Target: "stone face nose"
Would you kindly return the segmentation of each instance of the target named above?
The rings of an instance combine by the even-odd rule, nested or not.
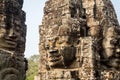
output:
[[[53,50],[56,46],[56,40],[54,38],[50,38],[46,41],[45,45],[46,49],[51,50]]]
[[[11,39],[17,39],[18,35],[17,37],[17,32],[12,28],[11,28],[8,34],[8,38]]]
[[[13,29],[10,29],[9,36],[12,37],[10,36],[15,36],[15,33]]]

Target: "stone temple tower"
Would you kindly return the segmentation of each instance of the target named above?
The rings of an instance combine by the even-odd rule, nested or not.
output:
[[[26,67],[25,66],[27,61],[26,60],[24,57],[25,44],[26,40],[26,33],[25,16],[26,15],[25,13],[22,9],[23,4],[23,0],[0,0],[0,80],[25,80]]]
[[[43,15],[42,25],[40,25],[40,42],[39,46],[40,50],[40,63],[39,80],[120,80],[120,27],[112,4],[110,0],[48,0],[45,5],[44,10],[44,17]]]

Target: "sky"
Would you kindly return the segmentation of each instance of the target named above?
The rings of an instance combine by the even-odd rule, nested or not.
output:
[[[38,46],[39,42],[39,25],[41,25],[41,23],[43,15],[43,8],[45,5],[45,1],[47,0],[24,0],[23,9],[26,13],[26,19],[27,31],[26,42],[25,57],[30,57],[30,56],[35,54],[39,54],[39,50]]]
[[[26,13],[26,19],[27,31],[26,42],[25,57],[27,57],[27,58],[31,56],[31,55],[38,54],[39,54],[39,45],[38,47],[39,43],[39,24],[40,26],[42,21],[43,15],[43,9],[45,5],[45,2],[48,0],[24,0],[23,9]],[[116,11],[119,22],[120,24],[120,0],[111,0],[115,9],[115,11]]]

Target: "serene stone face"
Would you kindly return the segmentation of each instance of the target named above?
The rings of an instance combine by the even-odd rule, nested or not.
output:
[[[47,65],[51,66],[49,67],[54,67],[55,69],[55,67],[59,68],[62,67],[62,68],[67,66],[71,64],[75,58],[75,53],[76,49],[75,48],[70,42],[70,35],[71,31],[70,31],[69,27],[68,27],[64,25],[65,26],[59,26],[61,27],[55,26],[53,27],[55,28],[48,29],[48,32],[46,32],[47,34],[45,37],[45,43],[44,41],[45,46],[45,50],[47,54],[46,61],[47,61]]]
[[[106,61],[104,61],[106,66],[109,67],[115,68],[118,69],[120,68],[120,53],[119,55],[120,51],[120,49],[119,45],[120,47],[119,43],[119,39],[114,27],[110,27],[110,29],[109,27],[106,33],[105,39],[103,41],[103,45],[104,51],[103,56],[105,60]]]
[[[26,75],[25,69],[26,71],[25,67],[24,56],[26,36],[26,32],[25,17],[25,13],[22,9],[23,4],[23,0],[4,0],[0,1],[0,7],[1,5],[0,10],[0,80],[25,80],[25,73]]]
[[[109,58],[110,57],[114,54],[115,54],[115,45],[117,41],[116,37],[117,37],[115,32],[114,27],[110,27],[110,29],[109,27],[106,33],[105,38],[103,41],[103,46],[105,51],[103,55],[104,55],[105,58]]]
[[[76,48],[69,44],[68,45],[69,36],[53,36],[55,37],[51,36],[53,37],[48,37],[46,38],[45,47],[47,51],[47,55],[48,59],[47,57],[48,64],[49,66],[54,67],[64,67],[70,65],[75,58],[75,56]]]
[[[20,38],[20,27],[19,26],[15,26],[9,27],[3,26],[1,27],[0,28],[0,49],[11,50],[11,51],[15,49],[17,45],[17,42]]]

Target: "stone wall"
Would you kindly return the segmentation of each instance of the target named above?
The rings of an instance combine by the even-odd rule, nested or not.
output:
[[[26,30],[25,19],[26,15],[24,11],[22,9],[23,4],[23,0],[0,0],[0,80],[25,80],[25,76],[26,70],[25,72],[26,59],[24,57],[25,46],[26,38]]]
[[[112,4],[110,0],[48,0],[45,5],[44,10],[44,14],[42,22],[42,24],[40,27],[40,42],[39,46],[40,50],[40,67],[39,76],[40,80],[119,80],[120,78],[120,42],[120,27]]]

